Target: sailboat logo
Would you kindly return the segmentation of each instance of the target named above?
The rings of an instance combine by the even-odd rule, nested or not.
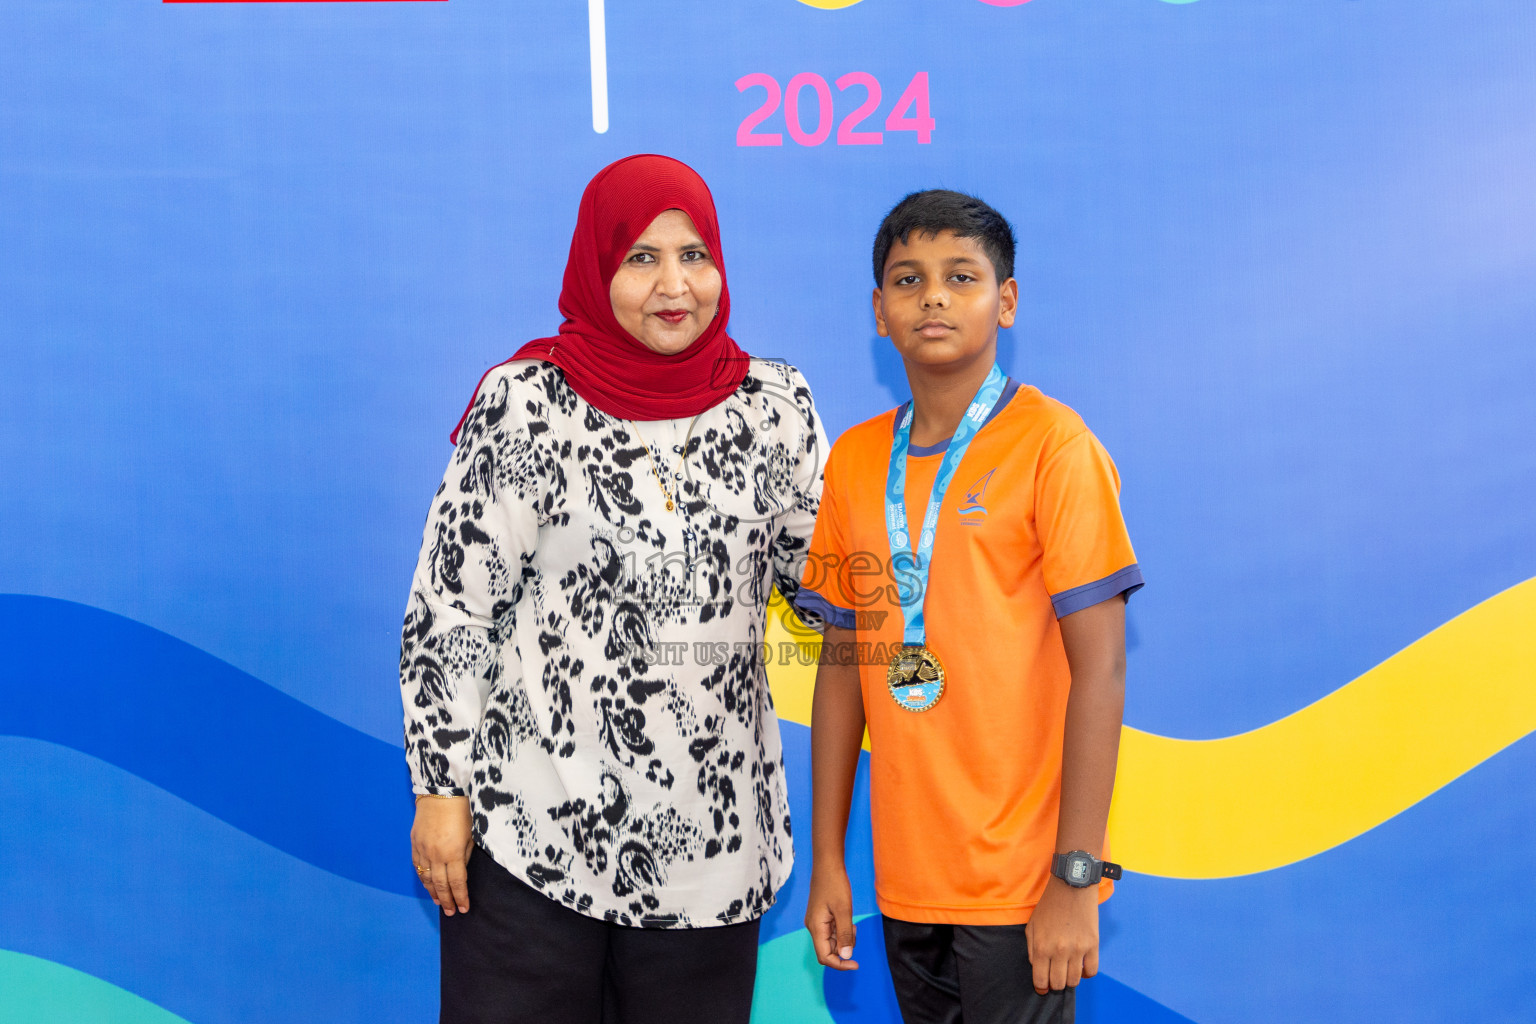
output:
[[[963,525],[977,526],[986,521],[987,509],[981,502],[991,479],[996,471],[995,467],[978,479],[967,491],[957,512]]]

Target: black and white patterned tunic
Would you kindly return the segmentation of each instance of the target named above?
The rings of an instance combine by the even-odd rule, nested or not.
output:
[[[765,912],[790,871],[793,857],[779,734],[760,647],[772,587],[793,600],[819,501],[824,447],[808,386],[793,367],[755,359],[737,392],[695,418],[631,423],[600,412],[576,394],[558,367],[530,359],[493,369],[481,386],[430,511],[404,625],[400,663],[407,755],[417,793],[469,794],[477,840],[496,861],[548,896],[588,915],[635,927],[699,927],[750,921]],[[645,443],[680,503],[669,512]]]

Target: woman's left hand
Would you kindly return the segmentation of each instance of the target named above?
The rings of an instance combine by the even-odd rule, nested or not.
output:
[[[473,842],[469,797],[448,797],[426,796],[417,801],[411,836],[413,861],[422,884],[446,916],[467,912],[469,908],[467,889],[467,863]]]

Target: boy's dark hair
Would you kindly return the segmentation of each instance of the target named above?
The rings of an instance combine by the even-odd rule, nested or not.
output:
[[[911,193],[896,204],[885,217],[876,234],[873,251],[873,269],[876,286],[883,287],[883,276],[890,249],[898,240],[905,245],[913,232],[934,236],[947,230],[959,237],[978,238],[983,249],[993,265],[999,284],[1013,276],[1015,237],[1011,225],[1001,214],[979,198],[950,190],[933,189]]]

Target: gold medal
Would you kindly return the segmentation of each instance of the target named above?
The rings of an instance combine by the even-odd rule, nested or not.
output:
[[[943,694],[945,685],[945,671],[935,653],[925,646],[907,646],[899,647],[888,667],[887,683],[891,694],[897,705],[912,712],[924,712],[932,708]]]

